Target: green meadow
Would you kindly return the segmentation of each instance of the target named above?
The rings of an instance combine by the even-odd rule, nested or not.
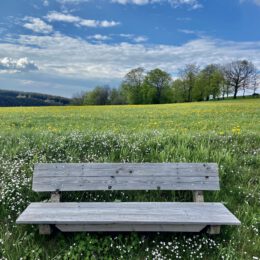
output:
[[[260,259],[260,99],[241,99],[237,100],[161,105],[119,106],[88,106],[9,108],[0,108],[0,259],[151,259]],[[238,227],[222,227],[220,235],[211,236],[204,232],[198,234],[170,233],[76,233],[68,234],[56,232],[50,236],[39,236],[37,226],[25,225],[16,225],[15,220],[30,202],[48,199],[50,194],[37,194],[31,191],[33,164],[40,162],[214,162],[218,163],[219,167],[221,190],[217,192],[206,192],[205,201],[223,202],[240,220],[242,224]],[[188,192],[160,191],[140,191],[122,192],[109,191],[101,192],[65,193],[61,197],[66,201],[192,201],[192,194]]]

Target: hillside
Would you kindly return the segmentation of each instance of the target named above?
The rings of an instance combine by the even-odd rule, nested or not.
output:
[[[67,105],[70,103],[70,99],[58,96],[49,95],[45,94],[28,92],[16,91],[4,90],[0,90],[0,105],[1,107],[8,106],[6,107],[17,106],[58,106]]]

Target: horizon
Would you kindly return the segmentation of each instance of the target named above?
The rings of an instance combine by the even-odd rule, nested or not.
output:
[[[0,89],[41,93],[69,97],[82,91],[88,91],[99,85],[108,85],[116,88],[120,83],[123,77],[130,69],[141,66],[148,70],[159,68],[168,72],[175,78],[179,70],[189,63],[196,63],[202,67],[210,63],[218,63],[223,64],[238,59],[249,59],[260,71],[260,37],[258,27],[260,23],[260,2],[256,0],[207,1],[203,0],[115,0],[108,1],[100,0],[29,0],[11,0],[0,5]]]

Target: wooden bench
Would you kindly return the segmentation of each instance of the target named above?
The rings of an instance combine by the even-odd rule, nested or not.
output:
[[[123,231],[198,232],[207,227],[210,234],[219,234],[221,225],[239,225],[240,221],[221,203],[204,203],[203,190],[219,190],[218,164],[212,163],[98,163],[75,164],[61,163],[63,164],[35,164],[32,189],[37,192],[51,192],[51,202],[31,203],[19,217],[15,223],[20,224],[38,224],[41,234],[51,234],[51,226],[55,226],[60,230],[65,232],[88,231]],[[193,202],[82,202],[78,203],[72,202],[60,202],[61,192],[66,191],[104,191],[107,190],[188,190],[193,192]]]

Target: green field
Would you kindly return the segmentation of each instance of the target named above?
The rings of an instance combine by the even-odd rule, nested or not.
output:
[[[260,259],[260,103],[259,99],[246,99],[244,100],[162,105],[82,107],[0,108],[0,259],[206,259]],[[37,162],[218,162],[221,181],[221,192],[206,192],[206,201],[223,202],[242,222],[241,227],[223,227],[219,236],[211,236],[203,232],[199,234],[158,233],[94,234],[81,233],[75,234],[63,234],[58,232],[49,237],[39,236],[37,227],[26,225],[16,226],[15,221],[20,212],[31,202],[48,199],[49,194],[36,194],[31,191],[31,181],[33,166]],[[112,192],[91,192],[63,194],[63,199],[67,201],[191,201],[192,197],[190,192],[147,191],[139,192]]]

